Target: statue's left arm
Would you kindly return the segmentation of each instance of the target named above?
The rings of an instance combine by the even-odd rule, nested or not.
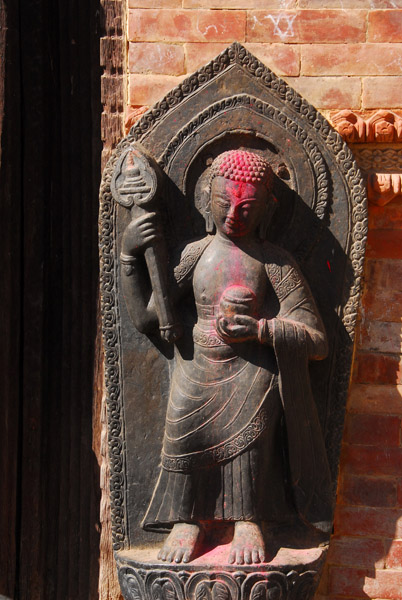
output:
[[[303,334],[303,338],[306,348],[308,358],[317,360],[325,358],[328,352],[328,344],[325,329],[309,286],[292,257],[286,253],[277,251],[274,262],[268,261],[266,267],[268,276],[279,302],[280,310],[274,319],[268,320],[262,319],[259,323],[260,332],[259,336],[263,342],[268,343],[272,342],[275,328],[282,323],[292,324],[295,330]]]

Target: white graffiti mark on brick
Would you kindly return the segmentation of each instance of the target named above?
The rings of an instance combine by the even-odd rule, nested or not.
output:
[[[281,14],[277,15],[273,15],[269,14],[264,17],[270,19],[274,26],[274,35],[278,35],[282,38],[294,37],[293,23],[295,19],[296,15],[285,15]]]

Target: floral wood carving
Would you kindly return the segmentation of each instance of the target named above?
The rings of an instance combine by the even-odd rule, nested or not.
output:
[[[402,193],[402,173],[371,173],[368,178],[368,198],[370,202],[379,206],[383,206],[387,204]]]
[[[359,113],[348,110],[343,110],[331,116],[331,120],[335,128],[346,142],[353,143],[371,142],[382,143],[393,143],[402,141],[402,117],[394,112],[383,110],[377,111],[370,116],[364,119]]]
[[[357,163],[362,170],[367,172],[390,173],[398,171],[402,171],[402,148],[376,148],[353,148],[353,153]]]
[[[335,128],[346,142],[353,143],[364,141],[365,135],[365,121],[358,115],[349,110],[343,110],[332,117],[332,122]]]

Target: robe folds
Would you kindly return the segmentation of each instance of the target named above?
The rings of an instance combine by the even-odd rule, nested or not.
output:
[[[285,473],[279,474],[277,467],[266,468],[278,442],[278,431],[283,423],[287,440],[287,478],[290,484],[293,506],[302,519],[324,530],[333,517],[329,470],[323,437],[315,403],[311,390],[308,367],[309,360],[323,358],[327,352],[325,331],[309,288],[290,255],[283,250],[263,241],[264,266],[278,308],[270,320],[271,339],[266,344],[257,341],[227,344],[216,332],[215,325],[220,306],[197,305],[197,321],[192,332],[193,352],[189,359],[177,353],[167,409],[160,475],[142,526],[148,530],[168,530],[177,522],[268,520],[273,516],[266,498],[268,491]],[[179,257],[174,272],[177,283],[191,282],[196,264],[212,238],[209,236],[186,245]],[[276,468],[275,481],[270,480]]]

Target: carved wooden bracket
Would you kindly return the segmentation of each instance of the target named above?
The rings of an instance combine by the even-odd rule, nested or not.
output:
[[[351,143],[356,143],[364,140],[365,136],[365,123],[361,117],[349,110],[343,110],[333,116],[331,120],[335,128],[345,141]]]
[[[365,118],[357,112],[347,110],[343,110],[331,116],[331,121],[335,128],[345,140],[350,143],[374,142],[379,143],[389,143],[402,142],[402,116],[390,111],[384,110],[377,111],[370,116]]]
[[[396,197],[402,194],[402,173],[371,173],[368,177],[368,197],[370,202],[379,206],[384,206]]]
[[[354,152],[357,162],[367,175],[368,200],[378,206],[384,206],[402,193],[401,185],[402,175],[401,148],[389,148],[385,150],[378,150],[356,148]],[[332,124],[345,141],[352,144],[363,143],[402,143],[402,116],[388,110],[379,110],[369,115],[361,115],[358,111],[342,110],[331,117]]]

